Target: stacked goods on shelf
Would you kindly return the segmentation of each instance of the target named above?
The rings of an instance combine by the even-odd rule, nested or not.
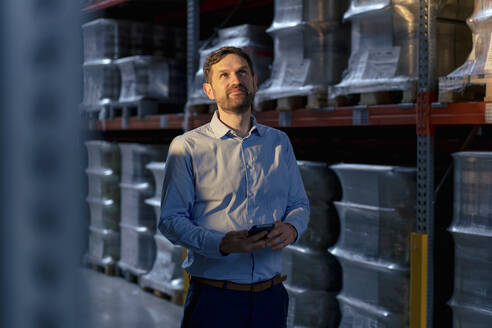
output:
[[[418,71],[419,0],[370,0],[364,1],[352,0],[349,8],[343,19],[351,22],[352,40],[351,53],[347,70],[342,81],[338,84],[329,88],[329,98],[337,104],[343,103],[349,97],[355,99],[360,95],[360,105],[372,105],[380,103],[415,102]],[[436,76],[442,76],[447,74],[464,62],[470,48],[470,33],[462,22],[473,7],[472,0],[459,1],[455,0],[432,1],[438,14],[435,39],[429,40],[436,43],[436,65],[435,70]]]
[[[253,69],[258,79],[258,84],[266,80],[269,75],[269,67],[272,62],[272,44],[271,40],[265,32],[265,28],[260,26],[246,24],[230,27],[218,30],[218,38],[214,41],[212,46],[200,50],[200,60],[199,69],[195,74],[193,90],[189,94],[187,104],[187,108],[197,111],[200,105],[209,105],[213,103],[206,95],[203,90],[202,86],[205,81],[203,66],[208,55],[219,48],[226,46],[231,46],[240,48],[250,56],[253,64]]]
[[[455,274],[454,291],[450,304],[453,310],[453,327],[492,327],[492,191],[492,152],[462,152],[453,154],[454,160],[454,211],[452,224],[449,229],[453,236],[455,244]]]
[[[341,23],[343,13],[347,7],[348,0],[275,0],[274,5],[274,21],[267,31],[274,40],[274,61],[270,79],[260,86],[255,99],[256,110],[268,109],[275,106],[275,100],[284,99],[290,99],[285,102],[283,100],[276,104],[277,109],[291,109],[305,105],[304,101],[307,95],[316,95],[316,97],[308,97],[308,106],[313,107],[319,107],[324,105],[315,100],[319,98],[320,93],[326,101],[326,88],[340,81],[344,69],[346,65],[350,44],[349,26]]]
[[[156,248],[156,256],[154,264],[150,272],[140,277],[139,282],[140,286],[146,288],[161,292],[174,298],[178,298],[182,297],[184,285],[183,276],[183,271],[180,266],[183,260],[183,248],[179,246],[175,246],[156,229],[154,237]],[[149,205],[154,209],[156,226],[157,227],[160,216],[161,198],[163,181],[164,175],[165,163],[157,162],[151,162],[146,167],[153,172],[155,183],[155,193],[153,197],[145,200],[145,203]]]
[[[409,327],[410,281],[409,277],[410,247],[410,232],[415,231],[416,221],[416,169],[410,168],[348,164],[338,164],[331,166],[341,181],[343,198],[341,202],[335,202],[341,224],[340,237],[337,243],[330,251],[341,262],[343,277],[343,289],[337,297],[341,306],[342,318],[340,327]]]
[[[89,249],[85,259],[88,263],[104,269],[109,274],[113,274],[115,265],[120,257],[120,233],[119,229],[120,217],[120,154],[118,145],[103,141],[87,141],[86,145],[88,152],[88,167],[86,171],[88,176],[89,188],[87,199],[90,210],[90,222]]]
[[[185,78],[182,72],[184,67],[180,64],[184,59],[184,46],[183,31],[175,27],[156,26],[138,22],[109,19],[98,19],[83,25],[84,57],[84,94],[82,106],[86,111],[94,111],[98,112],[119,101],[134,101],[144,98],[161,98],[184,103]],[[127,60],[120,59],[126,57],[132,57]],[[103,111],[102,116],[106,116],[107,112]]]
[[[492,1],[488,0],[475,0],[475,5],[473,15],[466,21],[473,34],[473,47],[465,63],[447,76],[439,78],[439,102],[451,102],[461,100],[477,100],[482,101],[485,94],[483,85],[486,81],[480,79],[480,75],[485,75],[492,72],[492,50],[491,46],[492,18]],[[492,97],[487,99],[490,101]]]
[[[184,71],[184,66],[177,62],[152,56],[133,56],[120,59],[116,61],[121,73],[121,89],[119,102],[131,102],[149,98],[174,103],[182,103],[186,96],[186,89]]]
[[[163,145],[147,145],[120,143],[121,161],[122,172],[120,185],[121,189],[121,256],[118,266],[126,279],[133,280],[151,269],[155,258],[155,251],[154,234],[156,230],[156,222],[153,209],[144,202],[154,194],[154,180],[151,171],[146,169],[146,165],[153,161],[162,161],[166,158],[168,147]]]
[[[306,231],[296,243],[285,248],[282,255],[283,273],[288,275],[285,286],[290,296],[288,319],[288,327],[337,327],[340,319],[340,314],[336,295],[341,286],[340,267],[336,259],[327,251],[328,247],[334,244],[338,235],[338,219],[332,201],[339,196],[339,186],[336,176],[329,168],[327,164],[322,163],[298,161],[298,163],[310,205],[310,220]]]

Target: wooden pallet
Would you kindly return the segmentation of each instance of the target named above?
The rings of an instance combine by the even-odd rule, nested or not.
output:
[[[161,100],[151,99],[140,99],[140,100],[129,102],[118,102],[112,103],[109,107],[107,115],[109,119],[113,119],[116,117],[124,117],[122,118],[135,117],[142,118],[146,116],[158,114],[165,114],[182,112],[183,108],[183,104],[169,103]]]
[[[184,305],[185,299],[185,297],[184,290],[177,291],[174,295],[170,295],[162,291],[146,286],[141,286],[141,289],[147,292],[151,293],[157,297],[164,299],[172,303],[180,306]]]
[[[114,263],[102,264],[97,264],[93,263],[88,266],[92,269],[92,270],[103,273],[106,275],[111,276],[115,276],[116,274],[116,267]]]
[[[125,280],[130,283],[134,283],[138,284],[139,278],[140,275],[134,273],[128,270],[127,270],[120,268],[119,269],[119,276],[120,276]]]
[[[281,111],[289,111],[306,108],[308,96],[296,96],[282,97],[280,98],[267,100],[256,104],[253,106],[253,110],[257,112],[270,111],[274,110]]]
[[[382,91],[362,93],[358,93],[341,96],[328,100],[328,106],[340,107],[341,106],[350,106],[363,105],[368,106],[389,104],[410,103],[415,103],[416,101],[417,93],[415,89],[411,89],[409,90],[404,90]]]
[[[492,76],[482,75],[483,76],[476,75],[478,76],[465,76],[461,78],[440,78],[440,85],[438,97],[438,102],[443,103],[478,101],[492,101],[492,90],[486,90],[488,89],[492,89]],[[461,88],[458,90],[445,90],[441,87],[443,82],[450,86],[454,84]]]

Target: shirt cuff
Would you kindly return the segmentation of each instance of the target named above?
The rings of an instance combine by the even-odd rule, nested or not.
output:
[[[226,234],[221,232],[215,231],[209,231],[204,241],[204,246],[203,248],[207,254],[207,256],[215,258],[221,258],[224,256],[220,251],[220,243],[222,239],[225,235]]]
[[[302,228],[303,227],[302,220],[303,219],[293,218],[288,218],[283,222],[291,225],[296,229],[297,233],[297,237],[296,239],[292,244],[292,245],[297,243],[301,235],[304,231]]]

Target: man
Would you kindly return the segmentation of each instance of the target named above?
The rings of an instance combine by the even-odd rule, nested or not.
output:
[[[159,225],[160,231],[172,242],[188,249],[188,255],[182,267],[192,276],[185,306],[182,327],[242,328],[286,327],[288,296],[282,282],[286,278],[281,276],[281,249],[296,241],[306,228],[309,216],[309,205],[291,144],[284,132],[258,124],[251,114],[251,107],[257,87],[257,81],[250,58],[240,48],[224,47],[209,55],[204,66],[205,82],[203,88],[209,98],[216,101],[218,109],[209,123],[175,138],[170,147],[167,160],[163,186],[161,215]],[[254,225],[274,223],[274,228],[248,237],[248,229]]]

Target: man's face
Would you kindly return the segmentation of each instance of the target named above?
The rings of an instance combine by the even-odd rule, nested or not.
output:
[[[256,79],[256,75],[254,78],[246,60],[239,56],[234,54],[228,54],[221,60],[212,66],[210,73],[210,83],[204,83],[203,87],[205,92],[211,100],[215,100],[219,108],[226,112],[239,113],[247,112],[250,108],[257,90]]]

